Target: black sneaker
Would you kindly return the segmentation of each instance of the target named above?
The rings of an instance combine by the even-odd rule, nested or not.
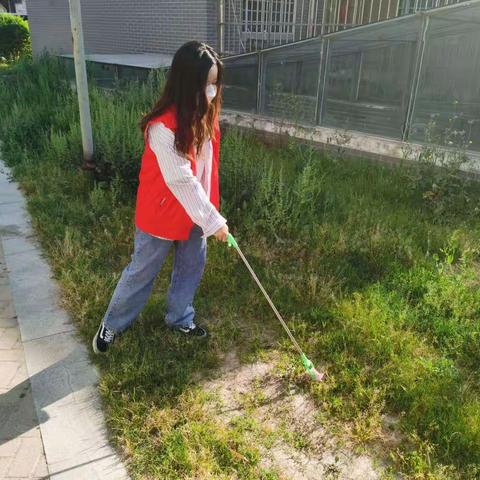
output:
[[[102,322],[94,337],[92,342],[93,350],[96,354],[106,353],[110,345],[114,343],[115,337],[115,333],[111,330],[106,327]]]
[[[174,330],[183,334],[187,336],[201,338],[203,338],[207,336],[207,331],[202,327],[195,325],[192,327],[178,327],[174,328]]]

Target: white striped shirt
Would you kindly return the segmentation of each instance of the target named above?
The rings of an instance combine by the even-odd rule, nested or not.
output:
[[[153,123],[148,130],[148,136],[149,146],[155,154],[162,175],[168,187],[183,207],[194,223],[201,227],[205,237],[210,236],[226,224],[226,220],[209,200],[210,196],[213,150],[211,140],[205,143],[196,158],[196,177],[193,173],[190,162],[187,158],[176,151],[174,133],[161,123]]]

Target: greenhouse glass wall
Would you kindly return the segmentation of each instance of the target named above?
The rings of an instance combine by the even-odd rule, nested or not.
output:
[[[480,150],[480,0],[472,1],[367,25],[253,53],[225,58],[225,79],[224,104],[226,108],[304,124],[319,125],[344,130],[351,130],[401,140],[422,141],[433,138],[432,131],[454,133],[458,132],[470,140],[472,149]]]

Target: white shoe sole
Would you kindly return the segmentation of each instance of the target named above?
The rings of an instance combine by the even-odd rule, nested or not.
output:
[[[173,330],[183,334],[185,336],[189,338],[197,338],[199,339],[204,338],[208,336],[208,334],[206,331],[204,335],[195,335],[189,334],[189,333],[182,330],[181,331],[181,327],[179,328],[173,328]]]
[[[99,333],[100,329],[102,325],[100,325],[93,339],[92,343],[92,347],[95,354],[103,354],[106,352],[101,352],[97,347],[97,340]]]

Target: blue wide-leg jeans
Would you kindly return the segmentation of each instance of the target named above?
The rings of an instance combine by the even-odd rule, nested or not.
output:
[[[206,258],[206,239],[202,237],[203,233],[200,227],[194,226],[188,239],[184,241],[175,241],[160,239],[143,232],[137,228],[134,241],[134,251],[131,261],[124,270],[116,287],[105,315],[103,321],[107,328],[118,334],[128,328],[138,316],[149,298],[155,278],[162,267],[172,246],[174,247],[174,262],[170,285],[167,296],[167,313],[165,319],[167,325],[173,328],[194,326],[195,311],[192,304],[195,293],[203,274]]]

